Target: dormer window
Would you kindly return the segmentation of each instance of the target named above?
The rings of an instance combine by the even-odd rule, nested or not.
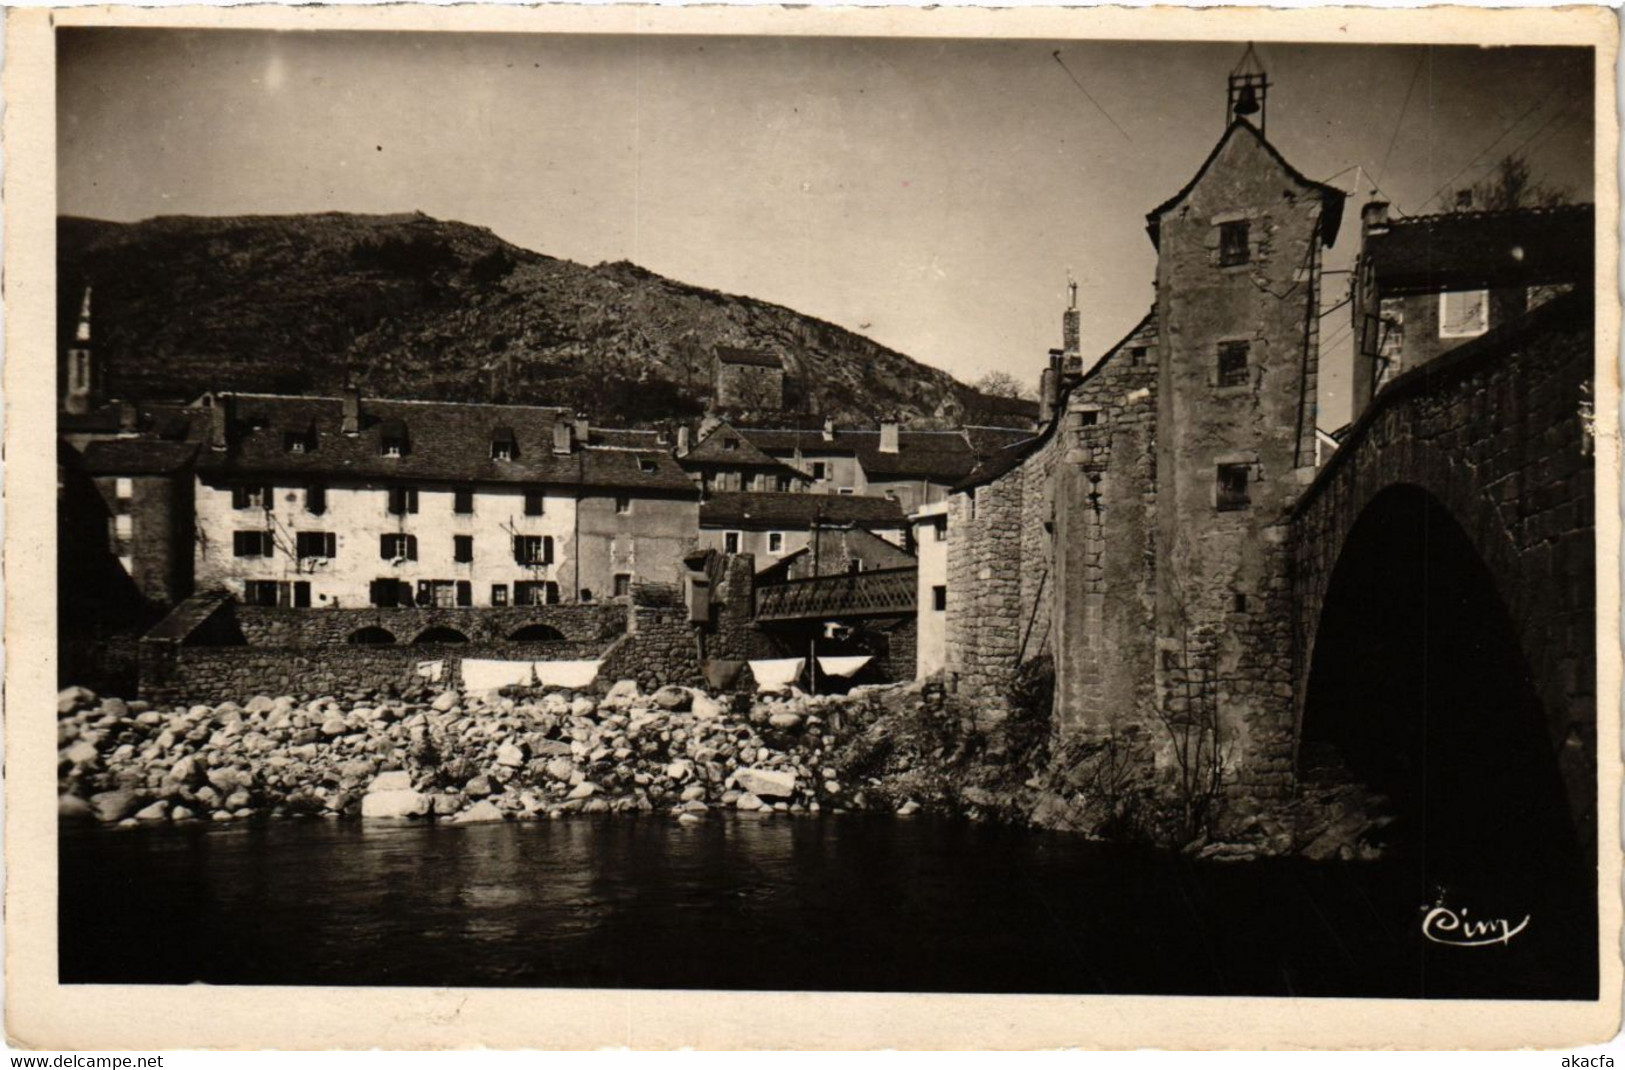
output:
[[[739,438],[727,437],[722,441],[723,449],[727,451],[733,451],[739,449]]]
[[[1226,222],[1220,225],[1220,266],[1232,266],[1249,263],[1250,258],[1249,233],[1249,221]]]
[[[284,435],[284,447],[286,452],[290,454],[306,454],[314,451],[316,443],[315,429],[306,427],[288,431]]]
[[[658,465],[656,461],[647,458],[639,460],[639,467],[641,472],[646,473],[655,473],[658,469]]]
[[[512,428],[501,427],[494,430],[491,437],[490,454],[491,458],[496,461],[512,461],[517,453],[516,438]]]
[[[380,455],[387,457],[403,457],[408,451],[408,437],[405,423],[398,419],[390,419],[383,422],[380,426]]]

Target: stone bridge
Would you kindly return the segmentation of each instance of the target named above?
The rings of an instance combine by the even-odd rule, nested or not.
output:
[[[1499,828],[1505,852],[1568,838],[1579,847],[1595,843],[1596,693],[1594,489],[1589,403],[1594,351],[1591,295],[1573,294],[1542,307],[1509,332],[1487,335],[1393,381],[1356,422],[1292,511],[1297,775],[1310,782],[1327,771],[1348,773],[1436,820]]]

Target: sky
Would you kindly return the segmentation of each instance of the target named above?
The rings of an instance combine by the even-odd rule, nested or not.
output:
[[[412,211],[487,227],[515,245],[588,264],[625,259],[677,280],[783,304],[858,332],[970,382],[995,369],[1035,382],[1050,348],[1059,346],[1068,271],[1079,280],[1085,361],[1115,343],[1150,307],[1155,261],[1143,215],[1190,179],[1224,130],[1226,79],[1245,43],[260,32],[96,29],[58,31],[58,192],[60,213],[131,222],[153,216]],[[1300,172],[1353,193],[1327,269],[1347,269],[1357,244],[1358,209],[1375,187],[1405,215],[1443,211],[1440,191],[1472,183],[1509,151],[1526,156],[1538,180],[1592,200],[1592,56],[1577,49],[1264,44],[1257,52],[1271,79],[1267,137]],[[1347,413],[1348,309],[1323,318],[1322,426],[1337,427]],[[1328,309],[1345,294],[1346,275],[1328,274],[1321,304]]]

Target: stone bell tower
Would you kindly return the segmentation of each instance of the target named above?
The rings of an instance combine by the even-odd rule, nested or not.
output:
[[[1227,129],[1185,187],[1147,215],[1147,230],[1156,248],[1159,334],[1156,640],[1157,699],[1164,713],[1216,738],[1235,779],[1263,790],[1290,778],[1292,654],[1289,575],[1285,544],[1289,511],[1315,472],[1314,444],[1321,251],[1337,237],[1345,194],[1303,176],[1266,140],[1261,130],[1269,81],[1251,45],[1227,83]]]

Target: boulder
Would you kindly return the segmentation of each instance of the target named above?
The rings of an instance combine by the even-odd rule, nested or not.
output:
[[[361,813],[364,818],[388,818],[395,819],[422,816],[429,812],[430,801],[428,796],[411,790],[393,790],[389,791],[368,792],[362,799]]]
[[[800,726],[802,719],[799,714],[787,711],[772,713],[768,719],[768,723],[774,728],[782,730],[794,729]]]
[[[459,814],[452,820],[453,824],[492,823],[506,821],[506,815],[491,800],[484,800],[475,804],[467,810]]]
[[[797,782],[795,774],[785,770],[748,767],[736,770],[730,779],[735,784],[749,794],[764,798],[787,798],[794,794]]]
[[[496,759],[497,763],[504,766],[514,768],[524,765],[526,760],[525,752],[522,747],[511,743],[507,743],[498,748]]]
[[[97,701],[97,697],[95,693],[87,688],[75,685],[59,691],[58,702],[59,716],[66,716],[80,709],[87,709],[95,705]]]
[[[191,809],[183,805],[177,805],[171,812],[170,816],[173,821],[186,821],[195,819],[196,815]]]
[[[657,706],[663,709],[674,712],[680,712],[688,710],[692,701],[691,696],[686,689],[672,685],[667,685],[657,690],[652,697],[652,702]]]
[[[721,703],[702,693],[695,692],[692,696],[691,701],[690,712],[694,718],[709,720],[719,718],[726,712]]]
[[[110,791],[94,795],[88,800],[98,820],[110,823],[119,821],[132,815],[141,804],[141,797],[131,791]]]
[[[463,807],[465,797],[456,793],[438,793],[430,796],[430,805],[432,813],[437,816],[451,817],[459,812]]]
[[[133,816],[139,822],[162,822],[168,818],[168,804],[160,799],[137,811]]]
[[[568,758],[557,757],[548,762],[546,769],[547,775],[554,780],[568,781],[575,770],[575,766]]]
[[[573,800],[586,799],[595,794],[598,789],[596,785],[590,781],[583,781],[570,790],[566,799]]]
[[[763,800],[749,792],[745,792],[735,800],[734,805],[738,810],[750,812],[761,810],[766,805]]]
[[[380,773],[372,779],[368,787],[368,793],[377,793],[409,790],[413,787],[410,773],[402,770],[393,770]]]
[[[320,728],[321,735],[328,738],[334,738],[346,734],[349,730],[343,718],[335,714],[325,718]]]
[[[244,708],[246,712],[252,714],[268,712],[275,707],[275,701],[269,695],[259,694],[251,698]]]
[[[430,705],[434,711],[444,713],[452,710],[459,704],[459,695],[453,691],[445,691],[436,696]]]
[[[578,695],[569,705],[568,713],[572,716],[584,718],[592,716],[596,711],[597,707],[595,702],[590,698],[584,695]]]
[[[688,779],[693,773],[692,765],[688,762],[679,760],[671,763],[666,767],[665,772],[667,777],[680,783]]]
[[[464,794],[473,797],[482,797],[492,794],[495,789],[490,777],[482,774],[469,779],[464,786]]]
[[[642,697],[635,680],[623,679],[614,684],[605,696],[600,705],[604,707],[615,708],[627,708]]]
[[[99,709],[103,715],[116,718],[123,718],[129,715],[128,705],[122,699],[115,697],[106,697],[101,700]]]
[[[70,793],[59,796],[58,813],[59,819],[70,821],[80,821],[95,820],[96,812],[89,803],[79,796]]]
[[[62,757],[76,765],[89,765],[95,763],[98,758],[98,751],[96,746],[91,742],[81,739],[62,752]]]

